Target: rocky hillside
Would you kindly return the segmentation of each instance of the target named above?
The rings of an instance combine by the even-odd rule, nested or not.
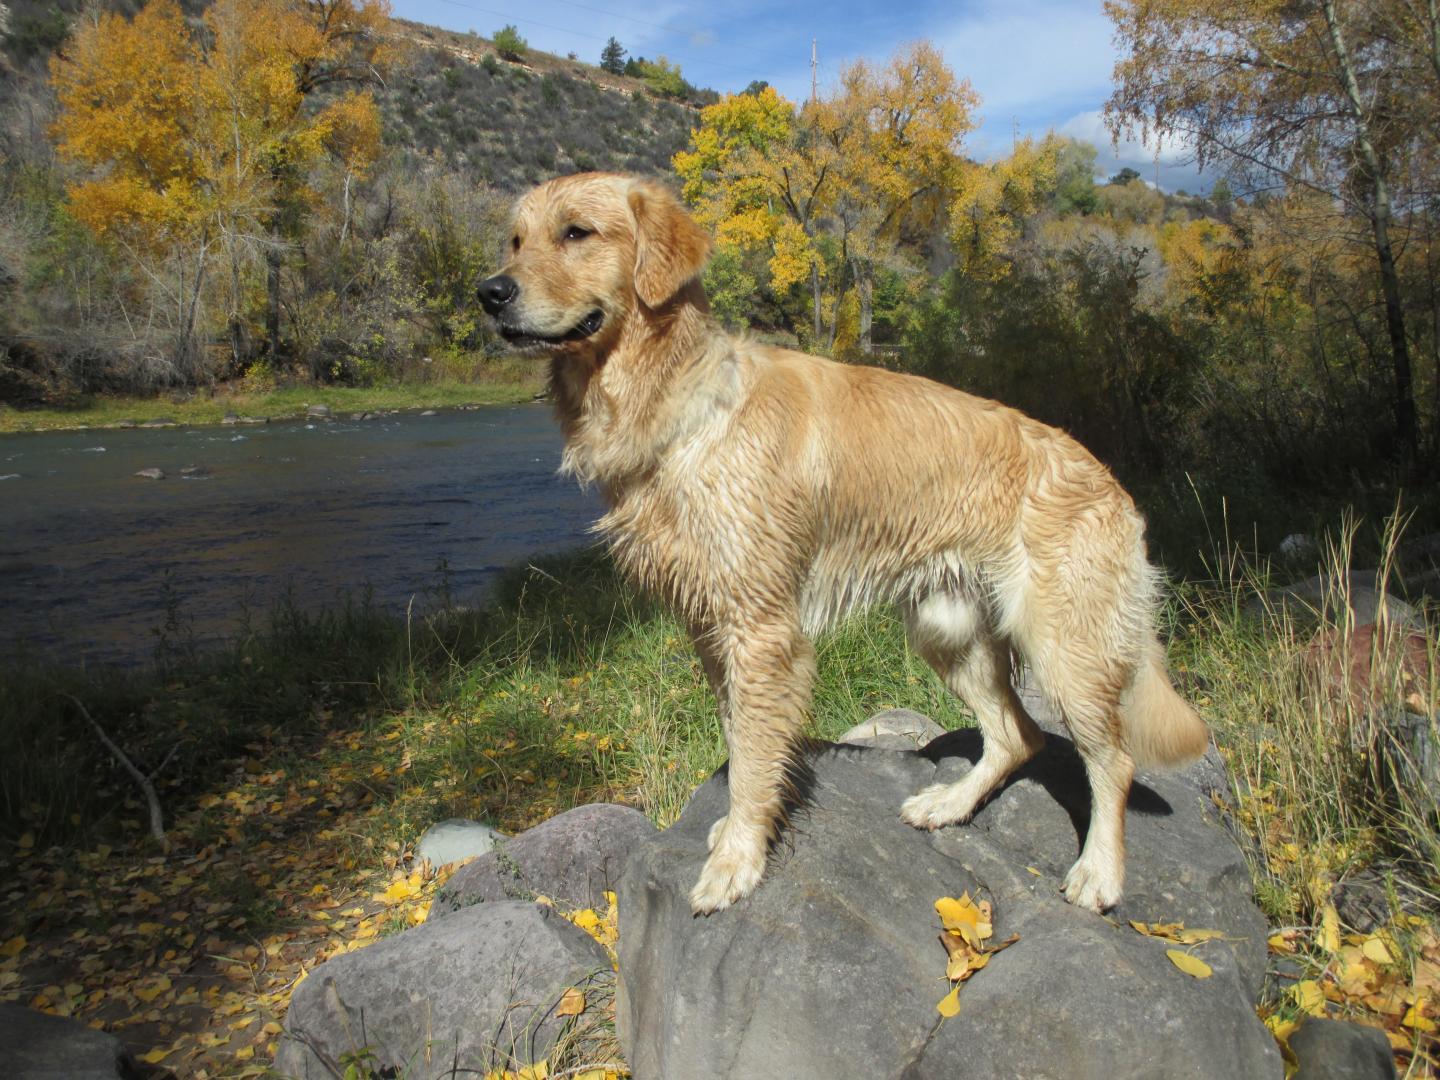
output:
[[[414,47],[409,64],[378,96],[383,112],[387,142],[441,161],[498,188],[515,191],[558,173],[598,169],[657,173],[669,171],[669,159],[684,145],[697,116],[693,106],[654,97],[639,80],[610,74],[594,66],[533,51],[517,63],[501,60],[487,39],[397,20],[396,33]]]

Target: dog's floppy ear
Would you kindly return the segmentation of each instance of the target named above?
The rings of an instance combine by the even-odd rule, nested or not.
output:
[[[688,215],[669,191],[657,184],[641,182],[634,185],[629,192],[628,201],[636,223],[636,247],[634,282],[637,295],[646,306],[653,309],[661,306],[702,271],[711,253],[712,241],[708,234]]]

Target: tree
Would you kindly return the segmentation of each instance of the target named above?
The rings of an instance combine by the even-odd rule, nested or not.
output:
[[[523,58],[529,45],[513,24],[507,24],[494,34],[492,38],[492,44],[500,56],[507,61],[516,62]]]
[[[626,51],[616,38],[612,36],[607,41],[601,53],[600,65],[601,69],[616,75],[624,74],[625,66]]]
[[[654,93],[667,97],[680,98],[685,96],[688,86],[682,76],[680,66],[671,63],[665,56],[660,56],[653,62],[642,59],[637,63],[638,75]]]
[[[765,80],[759,80],[757,79],[750,82],[740,93],[746,95],[754,96],[759,94],[771,85]]]
[[[841,224],[842,251],[855,285],[858,303],[858,345],[862,353],[870,354],[876,264],[894,256],[904,230],[926,231],[944,215],[960,174],[959,142],[974,125],[971,113],[980,100],[968,83],[957,79],[936,48],[921,40],[897,52],[882,69],[859,60],[842,72],[840,92],[815,106],[819,128],[833,145],[839,173],[836,214]]]
[[[996,280],[1010,273],[1010,246],[1022,234],[1026,221],[1034,215],[1054,188],[1059,145],[1054,135],[1039,143],[1029,138],[1018,141],[1010,157],[988,164],[968,163],[963,168],[950,209],[951,237],[963,275],[982,280]]]
[[[1132,167],[1126,166],[1110,177],[1106,184],[1117,186],[1123,186],[1133,181],[1141,179],[1141,174]]]
[[[1055,187],[1051,202],[1051,208],[1061,215],[1073,213],[1087,214],[1093,213],[1097,205],[1095,178],[1096,147],[1086,142],[1062,137],[1056,140]]]
[[[52,76],[61,110],[54,130],[62,153],[101,170],[98,176],[70,187],[71,211],[98,234],[110,235],[137,253],[186,248],[193,256],[182,328],[182,355],[192,350],[197,309],[210,249],[219,241],[230,251],[232,271],[232,348],[238,350],[240,247],[263,236],[267,269],[267,335],[272,356],[279,350],[280,272],[285,250],[308,206],[307,168],[325,154],[333,154],[351,172],[361,172],[379,149],[379,117],[369,94],[344,94],[318,110],[306,107],[306,98],[322,87],[370,78],[392,59],[378,33],[389,15],[381,0],[356,5],[352,0],[219,0],[205,13],[203,37],[193,37],[174,0],[152,0],[131,21],[109,13],[81,26],[66,54],[52,61]]]
[[[1106,107],[1110,124],[1117,132],[1131,128],[1191,140],[1201,164],[1213,163],[1257,183],[1312,190],[1343,205],[1364,226],[1386,324],[1393,391],[1394,440],[1401,462],[1413,465],[1418,455],[1418,427],[1405,311],[1395,253],[1397,218],[1434,189],[1440,71],[1440,21],[1433,4],[1412,5],[1404,0],[1325,0],[1278,6],[1265,0],[1112,0],[1106,5],[1124,52],[1116,68],[1117,86]]]

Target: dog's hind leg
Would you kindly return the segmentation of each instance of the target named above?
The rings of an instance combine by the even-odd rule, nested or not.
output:
[[[722,714],[730,756],[728,771],[730,812],[713,826],[709,835],[710,853],[691,896],[692,909],[700,915],[726,908],[754,890],[762,876],[770,842],[776,835],[791,777],[793,761],[809,702],[814,670],[813,646],[793,622],[741,626],[714,641],[724,692]]]
[[[906,822],[928,830],[969,820],[982,802],[1016,768],[1044,747],[1044,736],[1020,702],[1012,686],[1009,647],[990,633],[974,600],[952,594],[931,596],[915,607],[906,623],[912,646],[935,669],[949,690],[964,700],[976,716],[984,741],[980,761],[958,783],[933,785],[904,802],[901,813]]]

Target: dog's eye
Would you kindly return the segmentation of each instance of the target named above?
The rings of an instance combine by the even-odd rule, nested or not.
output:
[[[563,237],[564,241],[579,241],[591,236],[593,231],[577,225],[569,225],[565,231]]]

